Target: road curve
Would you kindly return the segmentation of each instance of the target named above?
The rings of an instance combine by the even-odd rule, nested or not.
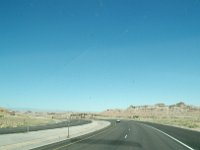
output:
[[[38,150],[188,150],[191,148],[186,145],[182,144],[174,139],[171,138],[165,134],[164,134],[158,130],[148,125],[139,122],[129,121],[122,121],[119,123],[115,123],[110,127],[105,130],[98,132],[94,134],[83,137],[78,138],[71,140],[49,145],[42,147],[36,149]]]
[[[97,121],[92,121],[91,123],[75,126],[70,127],[69,130],[68,129],[67,127],[61,128],[52,129],[46,130],[35,131],[24,133],[4,134],[0,135],[0,150],[28,150],[33,148],[40,147],[44,145],[46,145],[54,143],[68,139],[73,138],[87,134],[100,130],[110,125],[110,122],[106,121],[101,121],[95,120]],[[68,131],[69,131],[69,138],[68,135]]]

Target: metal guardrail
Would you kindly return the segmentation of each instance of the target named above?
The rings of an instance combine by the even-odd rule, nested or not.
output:
[[[26,126],[11,128],[0,128],[0,134],[4,134],[17,133],[22,133],[24,132],[35,131],[49,129],[60,128],[64,127],[68,127],[68,121],[64,121],[62,122],[51,124],[42,125],[32,126]],[[69,126],[73,126],[85,124],[92,122],[88,120],[71,120],[69,124]]]

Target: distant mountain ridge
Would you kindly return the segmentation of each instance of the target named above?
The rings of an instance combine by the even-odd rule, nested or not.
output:
[[[188,105],[183,102],[181,102],[171,105],[166,105],[163,103],[158,103],[154,105],[149,105],[135,106],[131,105],[126,109],[108,109],[105,111],[100,114],[106,116],[119,117],[138,118],[140,117],[144,118],[161,117],[184,117],[199,116],[200,114],[200,107],[199,107]]]

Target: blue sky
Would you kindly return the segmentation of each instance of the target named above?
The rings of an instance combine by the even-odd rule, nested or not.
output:
[[[182,101],[192,105],[200,105],[200,0],[169,0],[165,1],[155,0],[68,0],[21,0],[17,1],[13,0],[2,0],[0,3],[0,106],[11,108],[32,108],[50,110],[100,111],[110,108],[125,108],[131,105],[141,105],[148,104],[152,105],[159,102],[163,102],[167,104],[171,104]]]

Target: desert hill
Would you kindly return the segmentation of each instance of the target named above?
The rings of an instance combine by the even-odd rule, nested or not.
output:
[[[160,123],[174,125],[191,128],[196,128],[200,129],[200,107],[199,107],[188,105],[183,102],[181,102],[171,105],[166,105],[163,103],[159,103],[154,105],[150,105],[136,106],[131,105],[126,109],[108,109],[105,111],[100,114],[105,117],[118,118],[134,119],[138,120],[155,122]]]
[[[132,118],[136,118],[143,117],[141,118],[162,117],[187,117],[196,116],[200,115],[200,107],[190,106],[192,105],[187,105],[183,102],[179,102],[179,103],[172,105],[165,105],[164,103],[160,103],[150,106],[152,105],[135,106],[131,105],[126,109],[108,109],[100,114],[107,116],[125,117]]]

